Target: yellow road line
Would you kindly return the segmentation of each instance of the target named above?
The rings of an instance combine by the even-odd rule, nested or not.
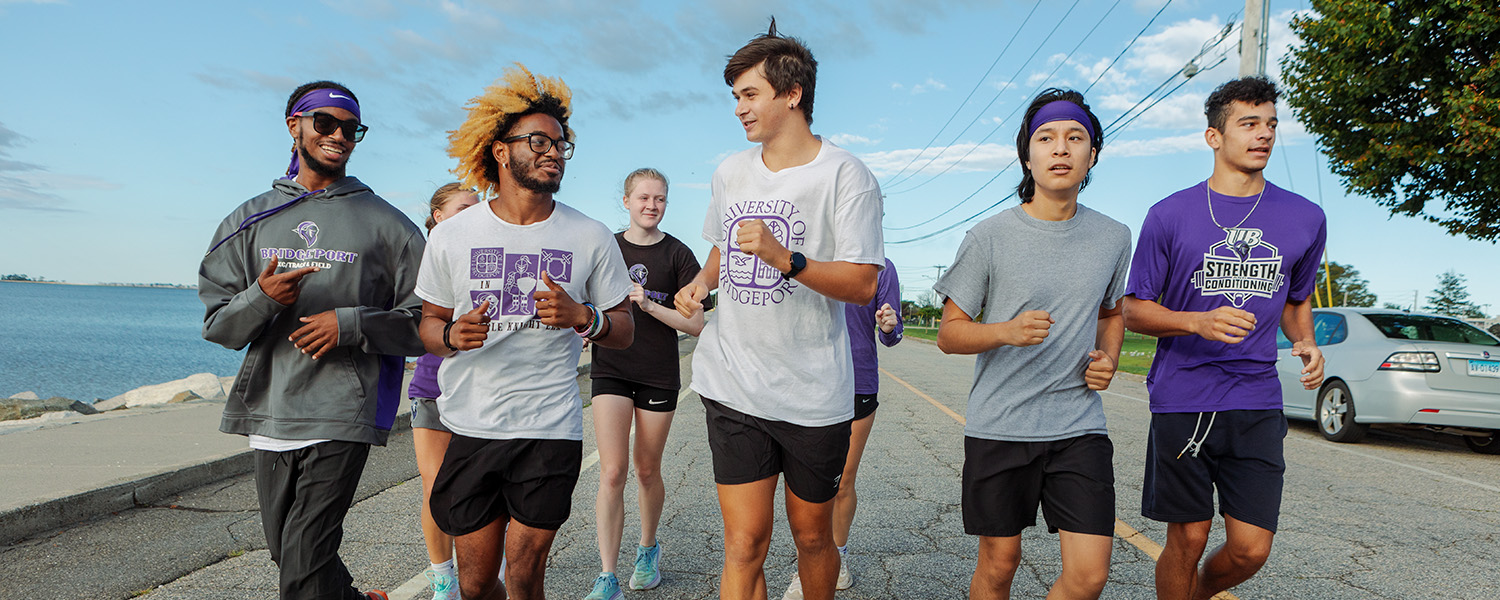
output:
[[[1115,518],[1115,536],[1134,546],[1155,561],[1159,559],[1163,547],[1120,519]],[[964,417],[916,388],[882,367],[879,371],[925,400],[952,418],[961,425],[967,425]],[[1226,591],[1213,597],[1214,600],[1239,600],[1236,596]]]

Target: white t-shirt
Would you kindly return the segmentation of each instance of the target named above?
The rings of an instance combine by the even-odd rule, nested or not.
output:
[[[855,156],[824,139],[819,153],[810,163],[773,172],[765,166],[760,145],[725,159],[713,175],[711,201],[702,236],[717,246],[721,255],[716,313],[704,329],[694,356],[692,390],[745,414],[809,427],[829,425],[852,419],[855,408],[852,359],[842,303],[813,291],[793,280],[783,280],[780,271],[739,250],[734,237],[741,221],[762,218],[783,245],[813,260],[884,265],[882,222],[883,203],[877,180]]]
[[[607,227],[558,201],[547,220],[524,226],[504,222],[485,203],[447,219],[432,231],[416,283],[416,294],[427,302],[453,310],[455,319],[489,299],[490,330],[482,348],[460,352],[442,362],[437,377],[441,393],[437,401],[443,424],[457,434],[487,439],[582,439],[582,405],[576,378],[582,340],[572,329],[546,326],[535,315],[534,291],[547,289],[540,276],[544,270],[576,303],[590,302],[606,310],[625,300],[632,288],[618,245]]]

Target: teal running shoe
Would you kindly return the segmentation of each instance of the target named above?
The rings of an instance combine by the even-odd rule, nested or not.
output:
[[[634,571],[630,583],[631,590],[647,590],[656,588],[662,582],[662,576],[659,570],[660,545],[659,540],[650,548],[638,546],[636,554]]]
[[[601,573],[595,580],[592,591],[582,600],[623,600],[624,596],[620,588],[616,576],[612,573]]]
[[[450,574],[438,572],[432,569],[428,569],[423,573],[429,581],[433,592],[433,600],[460,600],[460,591],[458,582],[455,576]]]

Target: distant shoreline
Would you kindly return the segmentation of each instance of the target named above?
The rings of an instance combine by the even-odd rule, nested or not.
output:
[[[184,289],[193,290],[197,289],[197,285],[158,283],[78,283],[59,281],[38,281],[16,280],[0,280],[0,283],[39,284],[76,286],[107,287],[149,288],[160,289]]]

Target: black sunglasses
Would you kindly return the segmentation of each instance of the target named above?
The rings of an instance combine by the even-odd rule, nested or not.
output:
[[[317,112],[304,113],[300,112],[293,115],[297,117],[313,117],[313,127],[316,132],[322,135],[332,135],[337,129],[341,129],[345,138],[356,143],[361,141],[370,127],[361,124],[356,119],[346,120],[340,120],[329,114]]]

